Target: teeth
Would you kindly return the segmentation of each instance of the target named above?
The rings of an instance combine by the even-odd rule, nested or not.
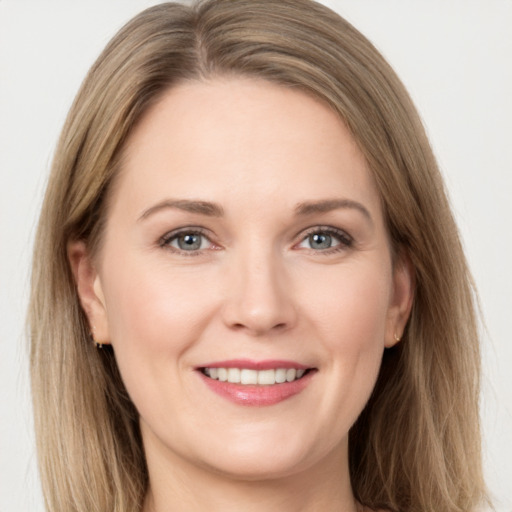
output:
[[[275,384],[275,370],[270,369],[270,370],[259,371],[258,374],[257,380],[259,385],[270,385]]]
[[[286,369],[282,368],[258,371],[256,370],[241,368],[203,368],[203,373],[212,379],[231,383],[247,385],[271,385],[294,381],[301,378],[304,374],[306,370],[302,369]]]
[[[295,380],[296,376],[296,370],[294,369],[287,369],[286,376],[286,378],[287,382],[291,382]]]
[[[275,379],[276,383],[282,383],[286,382],[286,369],[277,369],[275,372]]]
[[[227,381],[231,383],[240,383],[241,379],[241,370],[237,368],[229,368],[227,371]]]
[[[240,382],[242,384],[257,384],[258,372],[255,370],[246,369],[242,369],[240,377],[241,377]]]

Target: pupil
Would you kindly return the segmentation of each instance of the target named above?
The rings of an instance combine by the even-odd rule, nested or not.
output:
[[[310,239],[311,247],[319,249],[325,249],[331,247],[331,237],[330,235],[322,234],[315,234],[310,236]]]
[[[201,244],[201,240],[199,235],[192,234],[184,235],[178,239],[178,244],[181,249],[188,250],[195,249],[199,249]]]

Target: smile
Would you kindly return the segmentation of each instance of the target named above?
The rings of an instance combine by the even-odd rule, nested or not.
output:
[[[287,382],[292,382],[302,378],[308,370],[293,368],[282,368],[261,370],[257,370],[245,368],[234,368],[214,367],[210,368],[206,367],[201,369],[202,373],[211,379],[234,384],[249,385],[255,385],[266,386],[278,384],[283,384]]]
[[[309,384],[317,372],[316,368],[309,367],[292,361],[267,361],[231,360],[222,362],[210,363],[196,368],[200,377],[210,390],[231,402],[238,405],[258,407],[277,404],[301,393]]]

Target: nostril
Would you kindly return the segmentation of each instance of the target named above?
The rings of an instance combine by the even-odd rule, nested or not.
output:
[[[257,335],[267,333],[271,331],[282,331],[287,329],[288,324],[284,322],[279,323],[269,328],[267,326],[259,325],[252,325],[237,322],[237,323],[232,324],[231,328],[237,331],[250,331]]]

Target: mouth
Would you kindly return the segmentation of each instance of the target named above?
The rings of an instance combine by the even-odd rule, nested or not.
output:
[[[318,369],[287,361],[264,361],[256,362],[245,360],[233,360],[209,364],[195,368],[209,389],[221,396],[238,405],[251,406],[266,406],[279,403],[301,393],[308,386]]]
[[[232,384],[268,386],[293,382],[300,379],[313,370],[312,368],[305,369],[301,368],[282,368],[259,370],[246,368],[230,367],[203,367],[198,370],[208,378],[222,382],[227,382]]]

